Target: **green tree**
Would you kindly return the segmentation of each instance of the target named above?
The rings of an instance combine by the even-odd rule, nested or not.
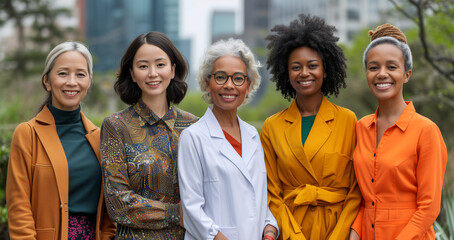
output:
[[[16,80],[11,82],[16,82],[20,85],[27,77],[42,70],[42,64],[48,51],[59,42],[63,40],[68,33],[75,33],[74,29],[62,27],[57,23],[57,18],[71,15],[70,10],[65,8],[53,8],[50,0],[2,0],[0,3],[0,27],[9,22],[13,23],[16,31],[17,31],[18,45],[17,49],[11,49],[4,61],[2,66],[10,67],[10,69],[0,69],[0,70],[12,73],[11,76]],[[26,21],[32,21],[31,27],[26,24]]]
[[[452,23],[454,19],[454,2],[450,0],[389,0],[401,14],[415,23],[418,29],[418,35],[423,55],[427,62],[442,76],[453,83],[454,83],[454,54],[453,50],[454,44],[452,40],[454,37],[454,26]]]
[[[366,29],[359,32],[354,39],[352,44],[342,47],[347,60],[347,78],[346,80],[347,88],[340,90],[340,94],[337,98],[331,97],[330,100],[355,112],[358,119],[373,112],[377,106],[376,98],[371,94],[366,82],[365,73],[365,69],[363,65],[363,52],[370,41]]]
[[[424,115],[427,116],[437,123],[441,130],[450,150],[454,144],[454,135],[450,129],[454,122],[452,114],[454,107],[454,44],[452,40],[454,36],[454,1],[450,0],[389,0],[394,4],[396,11],[406,18],[411,20],[415,25],[414,29],[407,32],[407,38],[410,39],[409,43],[412,50],[414,62],[414,70],[410,81],[406,88],[406,95],[412,98],[418,111]]]

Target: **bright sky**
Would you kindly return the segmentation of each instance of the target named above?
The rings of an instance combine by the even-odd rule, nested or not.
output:
[[[211,43],[211,35],[210,31],[211,13],[216,10],[227,11],[233,11],[237,13],[235,21],[236,23],[235,29],[237,34],[243,33],[243,0],[180,0],[180,37],[184,39],[190,38],[192,42],[191,50],[192,54],[191,63],[191,72],[197,69],[206,49]]]

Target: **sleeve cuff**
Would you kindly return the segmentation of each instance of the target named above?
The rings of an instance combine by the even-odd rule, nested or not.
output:
[[[357,234],[361,237],[362,235],[363,216],[364,212],[364,208],[362,207],[360,207],[360,209],[357,215],[357,216],[351,226],[351,229],[355,230]]]
[[[175,224],[175,225],[179,224],[180,218],[179,208],[178,204],[173,204],[167,203],[166,212],[166,219],[169,223],[170,224]]]

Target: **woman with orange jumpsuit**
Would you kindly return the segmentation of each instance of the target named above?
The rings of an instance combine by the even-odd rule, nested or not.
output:
[[[412,102],[403,100],[403,85],[408,82],[412,73],[412,58],[410,49],[406,42],[406,37],[397,27],[387,24],[377,27],[375,32],[370,31],[371,41],[364,53],[363,60],[366,70],[366,76],[369,88],[378,100],[378,107],[375,113],[362,118],[357,124],[357,144],[354,154],[354,164],[357,180],[363,196],[363,201],[358,215],[352,227],[351,239],[375,239],[379,240],[402,239],[436,239],[432,225],[439,214],[443,179],[447,160],[447,150],[441,134],[436,124],[427,118],[417,113]]]

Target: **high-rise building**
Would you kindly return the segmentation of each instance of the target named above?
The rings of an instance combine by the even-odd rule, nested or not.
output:
[[[185,39],[191,39],[189,44],[191,51],[191,58],[188,58],[191,71],[188,81],[190,89],[198,89],[198,84],[196,79],[197,73],[206,50],[210,44],[220,39],[225,39],[229,37],[239,38],[243,30],[243,0],[180,0],[181,7],[180,36]]]
[[[132,2],[127,0],[91,0],[85,2],[85,10],[86,22],[85,31],[86,40],[94,57],[94,67],[95,71],[103,72],[114,71],[118,69],[121,58],[129,44],[134,39],[140,34],[152,31],[159,31],[165,34],[171,39],[186,58],[190,57],[190,50],[188,40],[179,39],[179,0],[136,0]]]
[[[212,40],[217,38],[218,37],[235,34],[235,12],[233,11],[223,11],[215,10],[217,11],[213,11],[211,21],[211,32]]]
[[[266,45],[267,43],[265,39],[269,32],[269,15],[270,7],[269,9],[270,0],[244,0],[244,32],[242,36],[244,41],[251,49],[254,53],[257,59],[263,66],[259,70],[260,75],[262,79],[260,87],[257,92],[256,95],[253,99],[251,104],[255,104],[259,100],[261,95],[266,91],[266,88],[269,83],[270,76],[265,66],[267,57],[266,52]]]

